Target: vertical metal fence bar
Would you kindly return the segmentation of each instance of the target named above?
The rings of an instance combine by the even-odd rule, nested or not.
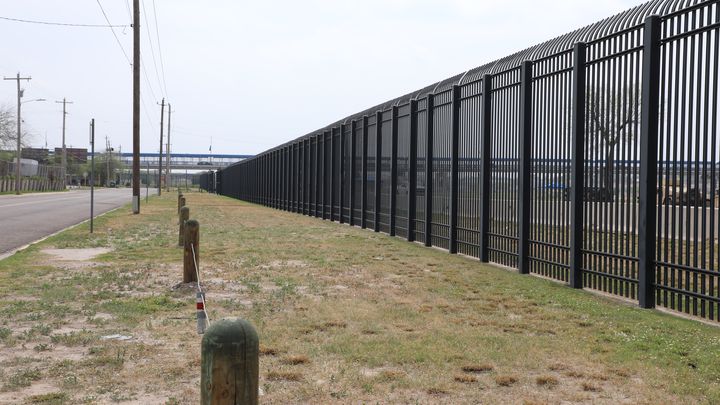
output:
[[[322,186],[321,179],[321,169],[320,164],[321,160],[320,147],[320,142],[322,134],[315,134],[315,159],[314,157],[315,164],[314,183],[315,203],[314,216],[319,217],[321,210],[320,206],[321,202],[321,190]]]
[[[345,149],[346,137],[345,133],[346,129],[346,124],[342,124],[340,127],[340,133],[339,137],[340,145],[339,152],[340,150],[339,163],[339,219],[338,217],[339,223],[343,224],[344,222],[343,208],[345,203],[344,199],[346,183],[344,174],[346,169],[345,166]]]
[[[657,173],[658,118],[659,106],[660,58],[661,18],[657,16],[650,16],[645,20],[643,46],[640,151],[639,250],[639,305],[644,308],[651,308],[655,306],[655,255],[656,249]]]
[[[432,246],[432,218],[433,206],[432,202],[433,190],[433,157],[434,107],[434,94],[427,94],[426,115],[427,120],[426,129],[427,130],[426,141],[425,174],[425,246]]]
[[[391,112],[391,132],[390,175],[390,209],[389,232],[389,236],[395,236],[396,232],[396,216],[397,194],[397,174],[398,136],[398,107],[393,105]]]
[[[357,153],[356,146],[356,137],[357,121],[352,119],[350,127],[351,129],[350,143],[351,141],[350,150],[350,181],[349,188],[350,186],[349,207],[349,223],[352,227],[356,224],[355,217],[355,206],[356,184],[356,157]]]
[[[415,221],[416,213],[417,175],[417,131],[418,133],[417,117],[418,101],[413,98],[410,102],[409,125],[410,125],[409,142],[409,151],[408,174],[409,181],[408,190],[407,229],[407,240],[411,242],[415,240],[415,231],[416,225]]]
[[[367,163],[368,145],[368,116],[364,115],[362,121],[362,176],[361,199],[361,226],[363,229],[367,227],[367,170],[368,161]]]
[[[582,277],[583,259],[582,251],[584,226],[583,219],[584,166],[583,157],[585,146],[585,116],[586,64],[586,43],[578,43],[574,45],[573,59],[572,108],[572,122],[571,179],[570,193],[571,203],[571,213],[570,217],[571,223],[570,260],[569,285],[574,288],[583,288],[583,283]]]
[[[523,61],[521,68],[520,123],[520,140],[519,151],[520,167],[519,172],[518,225],[518,269],[521,274],[529,274],[529,242],[531,198],[531,187],[532,113],[532,75],[533,61]]]
[[[458,202],[458,164],[459,144],[460,96],[461,94],[459,86],[455,85],[452,88],[451,111],[451,124],[450,183],[450,203],[449,234],[449,253],[453,254],[457,253],[457,244]]]
[[[380,218],[381,212],[380,208],[381,204],[381,186],[382,164],[382,118],[383,114],[381,110],[376,113],[376,143],[375,166],[375,190],[374,197],[375,201],[374,208],[374,223],[373,230],[378,233],[380,229]]]
[[[335,221],[335,213],[334,206],[335,208],[336,184],[335,161],[335,130],[334,128],[330,130],[330,151],[329,155],[330,163],[330,207],[329,205],[330,211],[330,221]]]
[[[490,218],[491,190],[491,159],[492,151],[491,147],[492,131],[492,75],[484,74],[482,81],[482,105],[481,150],[481,175],[480,194],[481,198],[480,205],[480,260],[483,262],[489,262],[489,240]]]
[[[322,140],[321,152],[322,160],[322,167],[320,171],[321,175],[320,179],[322,180],[321,199],[322,208],[321,213],[321,218],[324,219],[326,218],[327,195],[327,183],[326,178],[328,174],[327,171],[327,158],[328,160],[326,143],[327,141],[327,132],[323,132],[321,136]]]

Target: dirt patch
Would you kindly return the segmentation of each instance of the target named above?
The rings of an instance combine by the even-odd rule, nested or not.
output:
[[[88,261],[100,255],[108,253],[113,250],[109,248],[100,247],[98,248],[77,248],[55,249],[44,249],[40,252],[50,255],[53,259],[61,261]]]

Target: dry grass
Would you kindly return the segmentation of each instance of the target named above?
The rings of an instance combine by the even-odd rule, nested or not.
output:
[[[288,381],[297,382],[302,380],[302,374],[295,372],[287,372],[269,371],[266,376],[267,381]]]
[[[478,380],[475,376],[464,374],[454,375],[454,380],[458,382],[465,383],[473,383],[478,381]]]
[[[536,383],[538,386],[553,387],[558,385],[559,383],[558,379],[556,377],[547,375],[542,375],[544,376],[538,376],[536,379]]]
[[[720,329],[622,305],[532,277],[526,277],[447,253],[368,231],[204,194],[188,193],[187,198],[193,216],[201,223],[201,273],[210,319],[239,316],[254,323],[261,339],[260,380],[263,403],[477,403],[479,392],[486,403],[626,403],[711,403],[720,401],[720,388],[715,377],[720,373]],[[170,193],[143,206],[143,214],[133,217],[127,208],[100,218],[92,236],[81,225],[0,263],[0,284],[14,293],[0,297],[0,403],[16,403],[59,398],[67,403],[122,403],[195,404],[199,395],[200,338],[195,331],[195,286],[181,284],[182,251],[176,247],[175,195]],[[113,251],[90,261],[56,261],[39,252],[43,248],[107,247]],[[131,336],[129,340],[101,339],[109,335]]]
[[[518,378],[514,376],[510,375],[499,375],[494,378],[495,382],[498,386],[504,387],[508,387],[518,382]]]
[[[306,364],[310,362],[309,358],[307,356],[301,355],[294,355],[286,358],[281,361],[285,364],[292,365],[297,365]]]
[[[494,368],[492,365],[488,364],[479,364],[475,365],[466,365],[462,367],[462,371],[468,373],[483,373],[492,371]]]
[[[593,383],[589,382],[583,382],[582,384],[582,388],[584,391],[593,392],[597,392],[601,391],[601,388],[597,385]]]

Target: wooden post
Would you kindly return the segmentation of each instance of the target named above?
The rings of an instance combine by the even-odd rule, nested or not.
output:
[[[199,223],[195,220],[186,220],[184,227],[184,262],[183,283],[193,282],[197,282],[197,267],[199,264]]]
[[[185,224],[189,219],[190,210],[189,207],[184,206],[180,208],[179,219],[179,237],[178,242],[179,240],[178,246],[184,246],[184,234]]]
[[[203,337],[201,344],[201,405],[226,405],[243,404],[258,405],[259,371],[259,338],[254,328],[249,322],[239,319],[223,319],[212,324],[207,330]]]
[[[178,214],[180,213],[180,209],[185,205],[185,201],[184,197],[182,193],[179,193],[178,196]]]

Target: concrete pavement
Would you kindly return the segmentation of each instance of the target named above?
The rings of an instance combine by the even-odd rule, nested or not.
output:
[[[42,193],[0,196],[0,252],[0,256],[63,229],[81,222],[89,218],[90,212],[90,189],[53,193]],[[96,189],[95,194],[95,216],[119,207],[131,202],[132,188],[119,188],[117,189]]]

